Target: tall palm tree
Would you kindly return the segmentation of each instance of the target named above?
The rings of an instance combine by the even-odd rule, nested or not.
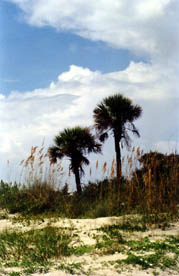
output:
[[[112,133],[114,137],[116,157],[116,174],[119,181],[122,175],[121,160],[121,147],[124,143],[129,148],[131,144],[131,140],[127,132],[130,131],[137,136],[140,137],[139,133],[137,129],[133,123],[133,121],[140,117],[142,113],[142,108],[137,105],[133,105],[131,99],[127,98],[120,94],[115,94],[115,95],[104,98],[102,102],[98,104],[94,111],[93,115],[95,123],[95,127],[98,133],[101,142],[104,142],[108,137],[108,133]]]
[[[82,190],[81,185],[80,179],[82,174],[84,173],[83,169],[83,165],[87,165],[89,164],[89,160],[84,156],[92,152],[97,153],[101,152],[101,144],[100,144],[95,141],[95,137],[91,134],[89,128],[86,127],[84,128],[77,126],[78,127],[71,128],[67,128],[65,129],[56,136],[54,140],[55,146],[50,147],[48,153],[49,151],[49,156],[52,163],[56,163],[57,159],[61,159],[65,156],[69,157],[70,163],[70,169],[74,173],[76,182],[76,186],[78,194],[80,195]]]

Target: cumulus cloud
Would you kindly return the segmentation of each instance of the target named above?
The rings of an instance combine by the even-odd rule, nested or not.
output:
[[[23,12],[23,16],[27,23],[38,27],[49,26],[53,27],[59,31],[67,30],[86,38],[96,41],[102,41],[114,47],[121,48],[126,48],[139,55],[147,55],[151,59],[157,59],[171,61],[169,58],[173,57],[178,49],[179,25],[177,18],[177,12],[178,0],[137,0],[133,1],[129,0],[112,0],[114,1],[102,0],[98,1],[94,0],[89,1],[77,0],[71,0],[67,1],[63,0],[8,0],[18,5]]]
[[[94,72],[88,69],[72,65],[67,72],[60,74],[57,81],[50,83],[46,89],[37,89],[32,91],[21,93],[15,91],[10,93],[10,95],[5,97],[0,97],[0,130],[1,134],[0,151],[7,158],[12,159],[27,153],[31,145],[39,144],[45,136],[48,143],[52,142],[53,136],[65,127],[70,127],[76,125],[92,125],[92,112],[97,103],[102,100],[105,96],[111,95],[117,92],[120,92],[142,106],[144,111],[143,116],[138,123],[142,136],[140,143],[149,148],[160,141],[170,139],[170,136],[173,132],[176,139],[176,125],[177,99],[176,88],[172,77],[164,78],[162,70],[154,66],[149,66],[144,63],[136,63],[132,62],[126,70],[104,74],[98,71]]]

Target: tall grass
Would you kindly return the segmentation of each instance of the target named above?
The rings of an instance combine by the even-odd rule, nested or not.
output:
[[[138,205],[149,212],[160,212],[169,211],[175,214],[177,211],[177,205],[179,202],[179,196],[178,198],[179,190],[179,155],[176,154],[164,155],[157,152],[152,152],[139,156],[138,160],[142,166],[141,169],[135,169],[135,170],[129,182],[129,202],[131,206],[135,206],[137,202],[141,203]]]
[[[72,218],[79,217],[94,217],[120,215],[121,214],[135,212],[147,214],[166,212],[176,215],[179,202],[178,193],[179,195],[179,155],[175,154],[165,155],[156,152],[152,152],[145,154],[138,148],[133,148],[130,155],[122,159],[122,163],[126,164],[126,173],[119,183],[115,177],[115,160],[113,160],[109,169],[106,162],[102,165],[102,169],[103,180],[99,181],[91,182],[84,186],[80,198],[76,192],[70,193],[67,185],[64,181],[64,171],[60,162],[53,166],[49,161],[48,155],[44,152],[44,148],[32,147],[30,155],[26,160],[22,160],[20,164],[21,168],[21,183],[8,183],[0,182],[0,208],[6,209],[11,213],[19,212],[25,214],[33,214],[49,213]],[[96,164],[95,173],[99,170],[99,165],[97,160]],[[90,170],[90,176],[92,176],[92,170]]]
[[[27,159],[21,161],[20,164],[21,169],[20,178],[20,182],[24,182],[26,186],[29,186],[34,185],[34,182],[42,183],[47,182],[48,184],[54,188],[58,187],[63,179],[64,173],[63,168],[60,161],[58,161],[55,165],[50,162],[48,154],[46,153],[44,148],[42,144],[42,147],[38,148],[37,146],[31,148],[31,152]]]

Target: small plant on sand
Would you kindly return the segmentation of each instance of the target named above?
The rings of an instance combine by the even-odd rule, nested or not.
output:
[[[56,269],[61,270],[63,270],[70,274],[74,275],[75,274],[81,271],[82,270],[81,263],[63,264],[65,263],[62,264],[57,266]]]
[[[29,267],[29,264],[33,269],[33,266],[46,265],[50,262],[52,258],[59,258],[62,256],[66,256],[70,255],[70,251],[71,233],[66,231],[60,230],[56,228],[52,227],[46,227],[46,228],[27,231],[22,233],[20,232],[13,232],[8,233],[7,231],[0,233],[0,249],[1,247],[0,256],[0,261],[6,264],[7,267],[10,263],[14,262],[18,263],[18,266],[24,266]]]

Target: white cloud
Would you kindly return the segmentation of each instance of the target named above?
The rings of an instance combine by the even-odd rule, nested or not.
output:
[[[111,1],[107,0],[93,0],[89,1],[77,0],[8,0],[16,4],[22,9],[24,18],[29,24],[40,27],[45,26],[50,26],[60,31],[67,30],[86,38],[105,42],[114,47],[128,49],[140,55],[144,54],[153,59],[169,60],[176,52],[178,48],[179,26],[177,12],[178,4],[177,0],[124,0],[115,0]]]
[[[164,154],[169,152],[173,153],[179,149],[179,142],[175,141],[173,141],[169,139],[168,141],[161,141],[155,144],[154,146],[154,150],[164,153]]]
[[[0,151],[6,159],[10,159],[23,158],[27,153],[32,145],[39,145],[45,136],[47,144],[52,142],[54,135],[64,128],[76,125],[92,125],[92,112],[97,103],[107,96],[117,92],[121,92],[126,96],[132,98],[134,102],[140,104],[144,110],[142,118],[137,123],[141,131],[142,137],[138,142],[143,146],[149,148],[155,144],[168,138],[173,132],[176,140],[177,138],[176,120],[177,108],[176,82],[171,75],[164,79],[162,70],[155,66],[150,66],[143,63],[136,63],[132,62],[126,70],[122,71],[105,74],[97,71],[93,72],[88,69],[72,65],[68,71],[60,74],[56,82],[52,82],[46,89],[38,89],[23,93],[13,92],[8,96],[0,99],[0,131],[1,135],[0,146]]]

